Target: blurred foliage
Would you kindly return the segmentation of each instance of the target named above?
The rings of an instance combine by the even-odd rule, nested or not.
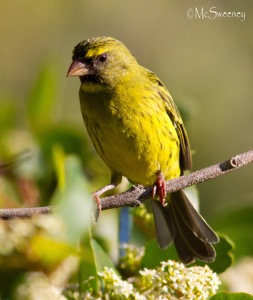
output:
[[[251,148],[250,128],[253,124],[253,111],[251,91],[253,60],[252,19],[253,2],[249,0],[240,2],[233,0],[227,2],[216,0],[210,4],[205,1],[150,1],[124,2],[112,0],[106,2],[102,0],[90,1],[75,0],[63,5],[61,1],[38,1],[35,6],[30,0],[11,2],[5,0],[0,3],[2,13],[0,31],[1,40],[0,59],[1,68],[0,81],[0,208],[29,207],[51,204],[58,206],[53,216],[37,216],[29,220],[0,221],[0,299],[40,299],[76,299],[88,291],[101,292],[106,281],[102,274],[107,266],[122,285],[130,283],[120,278],[130,279],[130,275],[139,278],[139,270],[146,268],[158,268],[162,260],[177,259],[173,246],[163,252],[155,244],[152,218],[143,207],[133,210],[134,224],[130,240],[144,248],[132,248],[120,263],[117,254],[117,211],[103,212],[95,231],[90,224],[92,218],[90,193],[108,182],[110,173],[98,157],[85,134],[78,105],[78,81],[64,78],[71,60],[71,49],[80,41],[92,36],[111,35],[125,42],[141,64],[155,72],[168,87],[179,106],[187,126],[194,154],[193,160],[195,169],[209,165]],[[246,257],[253,257],[252,238],[253,214],[252,166],[204,184],[199,185],[202,211],[214,229],[221,232],[221,242],[216,246],[217,260],[209,267],[219,273],[232,268],[233,255],[237,264]],[[208,9],[211,5],[222,11],[246,11],[246,18],[244,23],[237,19],[189,20],[186,16],[187,9],[196,7]],[[220,292],[211,299],[253,299],[249,295]]]

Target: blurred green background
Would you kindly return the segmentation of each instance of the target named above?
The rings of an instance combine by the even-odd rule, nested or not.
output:
[[[82,40],[93,36],[108,35],[122,40],[131,50],[141,64],[155,72],[167,86],[179,107],[187,112],[186,125],[194,154],[194,170],[210,165],[252,148],[253,106],[252,102],[253,58],[252,19],[253,1],[187,1],[165,0],[153,1],[149,0],[133,1],[100,0],[88,1],[75,0],[70,2],[56,1],[17,1],[13,2],[2,0],[0,5],[1,13],[0,35],[1,39],[0,56],[0,101],[13,101],[18,108],[16,124],[21,127],[26,124],[25,109],[30,89],[43,64],[49,63],[57,79],[57,100],[54,109],[54,117],[57,122],[72,122],[82,130],[84,129],[79,108],[78,92],[79,81],[74,78],[66,78],[66,73],[71,61],[71,52],[74,46]],[[199,185],[202,212],[207,216],[234,205],[252,204],[252,165],[224,177]],[[241,18],[187,19],[187,9],[194,8],[207,10],[213,6],[218,11],[228,11],[245,12],[246,16],[243,22]]]
[[[16,175],[22,173],[28,180],[12,184],[13,174],[8,174],[8,181],[0,177],[0,207],[7,207],[43,205],[48,203],[56,185],[52,156],[60,153],[55,145],[62,145],[66,153],[77,153],[82,160],[82,165],[88,179],[90,192],[109,182],[110,176],[107,169],[97,156],[87,137],[80,113],[78,96],[79,82],[76,78],[66,78],[66,74],[71,61],[71,53],[74,46],[81,41],[91,37],[105,35],[114,37],[124,42],[141,64],[156,73],[168,88],[183,115],[193,151],[193,171],[221,161],[252,148],[253,108],[252,94],[253,72],[253,41],[252,37],[253,19],[253,0],[207,1],[148,0],[130,1],[115,0],[31,1],[26,0],[10,1],[2,0],[0,4],[1,17],[0,24],[0,67],[0,164],[8,161],[9,157],[31,148],[33,153],[42,152],[32,160],[32,164],[22,164],[22,170],[16,170]],[[201,213],[214,228],[229,235],[238,246],[237,255],[253,255],[252,219],[253,201],[253,184],[252,180],[253,164],[237,171],[199,185]],[[110,217],[116,215],[115,210],[103,213],[103,220],[100,220],[100,233],[108,234],[109,227],[111,236],[117,236],[117,223]],[[208,12],[210,8],[218,12],[245,12],[245,18],[216,18],[209,12],[209,18],[198,18],[194,12]],[[26,201],[22,202],[21,192]],[[116,246],[111,254],[117,252]],[[116,245],[115,240],[110,246]]]

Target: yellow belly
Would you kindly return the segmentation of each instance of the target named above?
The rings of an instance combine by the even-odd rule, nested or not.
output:
[[[179,155],[179,140],[174,126],[162,104],[149,103],[153,106],[148,106],[146,101],[136,112],[136,107],[125,107],[123,106],[115,108],[115,104],[111,104],[111,107],[105,107],[100,103],[94,111],[92,112],[86,104],[81,102],[81,107],[85,124],[92,141],[98,153],[113,173],[118,173],[128,178],[131,182],[146,185],[150,185],[154,183],[158,171],[162,172],[166,180],[180,176]]]

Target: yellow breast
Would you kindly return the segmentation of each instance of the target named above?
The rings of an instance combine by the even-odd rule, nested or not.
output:
[[[81,108],[86,128],[97,151],[112,172],[116,172],[126,177],[132,182],[147,185],[152,185],[156,178],[157,171],[162,171],[166,180],[180,176],[179,157],[179,140],[175,128],[166,111],[163,102],[160,98],[156,100],[151,97],[144,97],[141,91],[139,95],[135,94],[130,100],[128,91],[121,91],[120,95],[109,93],[107,97],[105,92],[94,94],[85,94],[85,98],[81,95],[84,91],[80,91]]]

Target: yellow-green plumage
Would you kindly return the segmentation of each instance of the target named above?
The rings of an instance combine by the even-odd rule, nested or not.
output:
[[[91,97],[81,86],[80,93],[81,108],[86,127],[97,151],[113,173],[121,174],[125,176],[132,182],[147,185],[153,184],[156,178],[156,172],[161,169],[167,180],[180,175],[179,158],[179,140],[175,129],[165,109],[165,104],[158,94],[150,97],[155,89],[154,84],[151,90],[148,86],[148,82],[139,81],[131,77],[130,80],[135,80],[137,87],[136,91],[133,90],[133,95],[129,96],[129,90],[125,87],[129,83],[125,82],[119,83],[112,92],[107,93],[105,88],[104,94],[102,102],[98,92],[92,91],[98,97]]]
[[[173,100],[166,88],[153,73],[139,65],[124,44],[110,37],[101,37],[87,40],[78,44],[73,51],[73,61],[68,74],[74,76],[80,76],[81,84],[79,93],[82,115],[89,135],[98,153],[110,169],[112,174],[112,184],[117,185],[123,176],[127,177],[131,182],[146,185],[152,185],[157,179],[158,174],[162,173],[166,181],[179,176],[187,169],[191,168],[190,146],[182,120]],[[215,253],[210,243],[217,242],[217,237],[199,215],[191,219],[186,216],[195,211],[182,191],[172,194],[172,200],[168,208],[155,204],[154,211],[158,242],[164,248],[174,240],[181,259],[187,263],[197,258],[208,261],[214,259]],[[182,232],[177,233],[177,219],[183,219],[183,225],[178,224],[179,228],[187,227],[191,228],[192,233],[204,248],[203,253],[198,254],[198,248],[184,254],[182,248],[188,248],[189,241],[180,244]],[[181,201],[185,206],[180,208],[182,212],[178,213],[176,208]],[[197,222],[201,228],[193,229]],[[166,222],[160,222],[159,218],[163,218]],[[210,237],[202,237],[208,233]],[[180,199],[174,201],[174,197]]]

